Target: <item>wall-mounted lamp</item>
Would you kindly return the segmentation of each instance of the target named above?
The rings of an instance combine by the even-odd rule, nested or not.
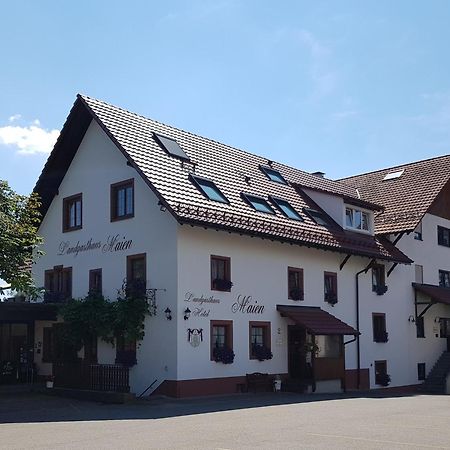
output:
[[[414,323],[415,323],[415,317],[412,315],[410,315],[408,319],[409,322]]]
[[[168,320],[172,320],[171,309],[167,307],[165,311],[164,312],[166,316],[167,321]]]
[[[184,311],[184,320],[188,320],[191,314],[191,310],[188,308],[187,307]]]
[[[166,207],[160,200],[158,203],[159,208],[160,206],[160,211],[165,212],[167,208]]]
[[[441,319],[440,317],[435,317],[434,321],[435,323],[439,323]]]

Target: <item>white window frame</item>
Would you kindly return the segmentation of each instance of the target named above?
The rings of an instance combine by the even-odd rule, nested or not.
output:
[[[353,205],[344,204],[343,219],[344,227],[346,229],[366,234],[373,234],[373,216],[371,211],[353,206]],[[346,221],[347,213],[347,209],[351,209],[353,216],[355,212],[361,213],[361,215],[365,214],[367,217],[367,221],[368,229],[359,228],[347,225],[347,219]],[[361,224],[363,222],[361,219]]]

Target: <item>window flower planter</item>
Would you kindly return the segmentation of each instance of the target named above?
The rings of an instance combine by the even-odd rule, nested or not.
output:
[[[289,296],[291,300],[300,301],[300,300],[304,300],[304,294],[302,290],[298,289],[293,289],[289,292]]]
[[[332,305],[333,306],[338,302],[337,295],[334,293],[329,293],[325,294],[325,301]]]
[[[223,291],[229,291],[233,285],[233,284],[230,280],[220,279],[214,279],[213,282],[213,286],[216,290]]]
[[[388,286],[384,285],[379,285],[381,286],[376,286],[375,291],[377,295],[383,295],[387,292],[388,288]]]
[[[391,378],[389,374],[382,373],[377,376],[376,383],[377,384],[385,387],[389,385],[391,381]]]
[[[273,358],[273,355],[269,348],[265,346],[261,345],[253,345],[252,350],[253,355],[257,360],[261,361],[268,360]]]
[[[234,359],[235,355],[233,350],[227,347],[216,347],[213,351],[213,360],[216,362],[220,362],[224,364],[230,364],[234,362]]]

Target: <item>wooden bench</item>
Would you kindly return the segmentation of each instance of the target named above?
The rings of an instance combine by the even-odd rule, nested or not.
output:
[[[265,392],[269,391],[273,391],[273,377],[266,373],[254,372],[256,373],[246,374],[247,392],[251,391],[255,392],[260,391]]]

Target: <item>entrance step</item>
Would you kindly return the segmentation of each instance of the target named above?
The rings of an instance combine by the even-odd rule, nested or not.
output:
[[[420,391],[427,393],[440,394],[446,394],[446,379],[450,372],[450,352],[443,352],[442,354],[428,375],[424,382],[420,387]]]

